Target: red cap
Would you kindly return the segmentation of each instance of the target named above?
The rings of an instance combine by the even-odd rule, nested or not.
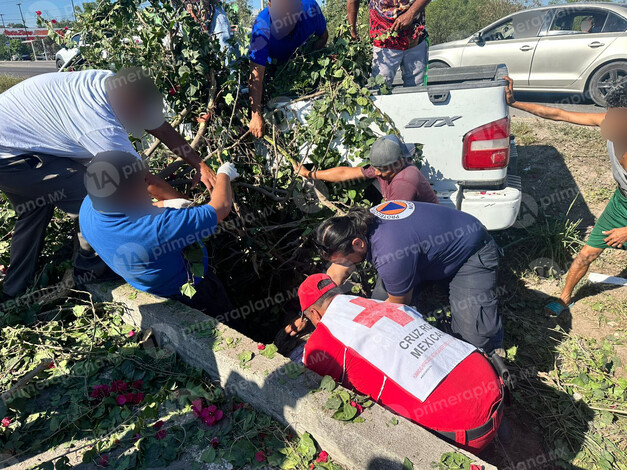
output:
[[[315,303],[326,293],[338,285],[326,274],[316,274],[308,277],[300,286],[298,290],[298,294],[302,311],[304,311]],[[329,280],[332,282],[320,289],[319,290],[318,284],[324,280]]]

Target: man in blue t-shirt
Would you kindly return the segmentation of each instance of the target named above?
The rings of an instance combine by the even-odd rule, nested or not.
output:
[[[498,309],[497,268],[501,251],[485,227],[472,215],[437,204],[403,201],[388,201],[369,210],[353,208],[346,216],[330,218],[317,228],[316,242],[323,257],[333,263],[327,272],[338,285],[345,282],[358,264],[366,260],[373,263],[378,272],[383,296],[375,292],[375,298],[401,304],[411,304],[415,292],[423,281],[449,281],[452,333],[488,353],[502,347],[503,329]]]
[[[266,9],[262,10],[257,17],[253,26],[249,54],[251,69],[249,84],[250,88],[251,116],[249,127],[253,136],[257,138],[263,138],[265,127],[262,110],[263,84],[267,65],[274,63],[282,63],[287,62],[297,49],[313,36],[318,38],[314,45],[315,50],[324,47],[328,39],[328,34],[326,20],[316,0],[272,0]]]
[[[221,320],[226,322],[228,313],[232,308],[221,283],[208,267],[207,253],[202,241],[215,232],[218,224],[229,215],[232,205],[231,183],[238,175],[233,163],[226,163],[218,170],[210,201],[207,205],[177,209],[154,206],[147,189],[145,180],[147,172],[144,163],[131,154],[123,152],[106,152],[97,155],[86,169],[85,183],[88,193],[80,209],[79,220],[83,235],[105,263],[116,273],[137,289],[163,297],[176,298],[215,317],[222,315]],[[197,243],[202,247],[202,256],[191,260],[203,263],[202,272],[185,257],[184,249]],[[182,286],[190,282],[195,286],[196,294],[190,299],[180,295]]]

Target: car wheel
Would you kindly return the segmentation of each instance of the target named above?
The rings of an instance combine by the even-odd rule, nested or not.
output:
[[[591,99],[598,105],[604,107],[606,106],[605,98],[608,92],[622,80],[627,76],[627,62],[623,61],[615,62],[603,66],[593,74],[589,82],[588,89],[587,91]]]
[[[447,64],[443,62],[439,61],[435,61],[430,63],[429,64],[429,69],[442,69],[449,68],[451,67]]]
[[[56,60],[56,66],[57,70],[59,70],[63,67],[64,63],[64,61],[60,58]]]

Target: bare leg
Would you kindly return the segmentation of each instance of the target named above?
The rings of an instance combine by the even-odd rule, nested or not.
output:
[[[572,264],[567,276],[565,286],[560,296],[561,301],[567,306],[571,303],[573,290],[576,286],[586,274],[592,262],[597,259],[599,255],[603,252],[603,249],[595,248],[585,245]]]

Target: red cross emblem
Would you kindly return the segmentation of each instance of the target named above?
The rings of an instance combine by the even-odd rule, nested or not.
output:
[[[365,326],[371,328],[382,318],[387,318],[404,327],[415,318],[401,310],[398,304],[394,304],[386,302],[380,303],[370,299],[360,298],[356,298],[349,301],[359,306],[364,307],[364,310],[355,317],[353,321]]]

